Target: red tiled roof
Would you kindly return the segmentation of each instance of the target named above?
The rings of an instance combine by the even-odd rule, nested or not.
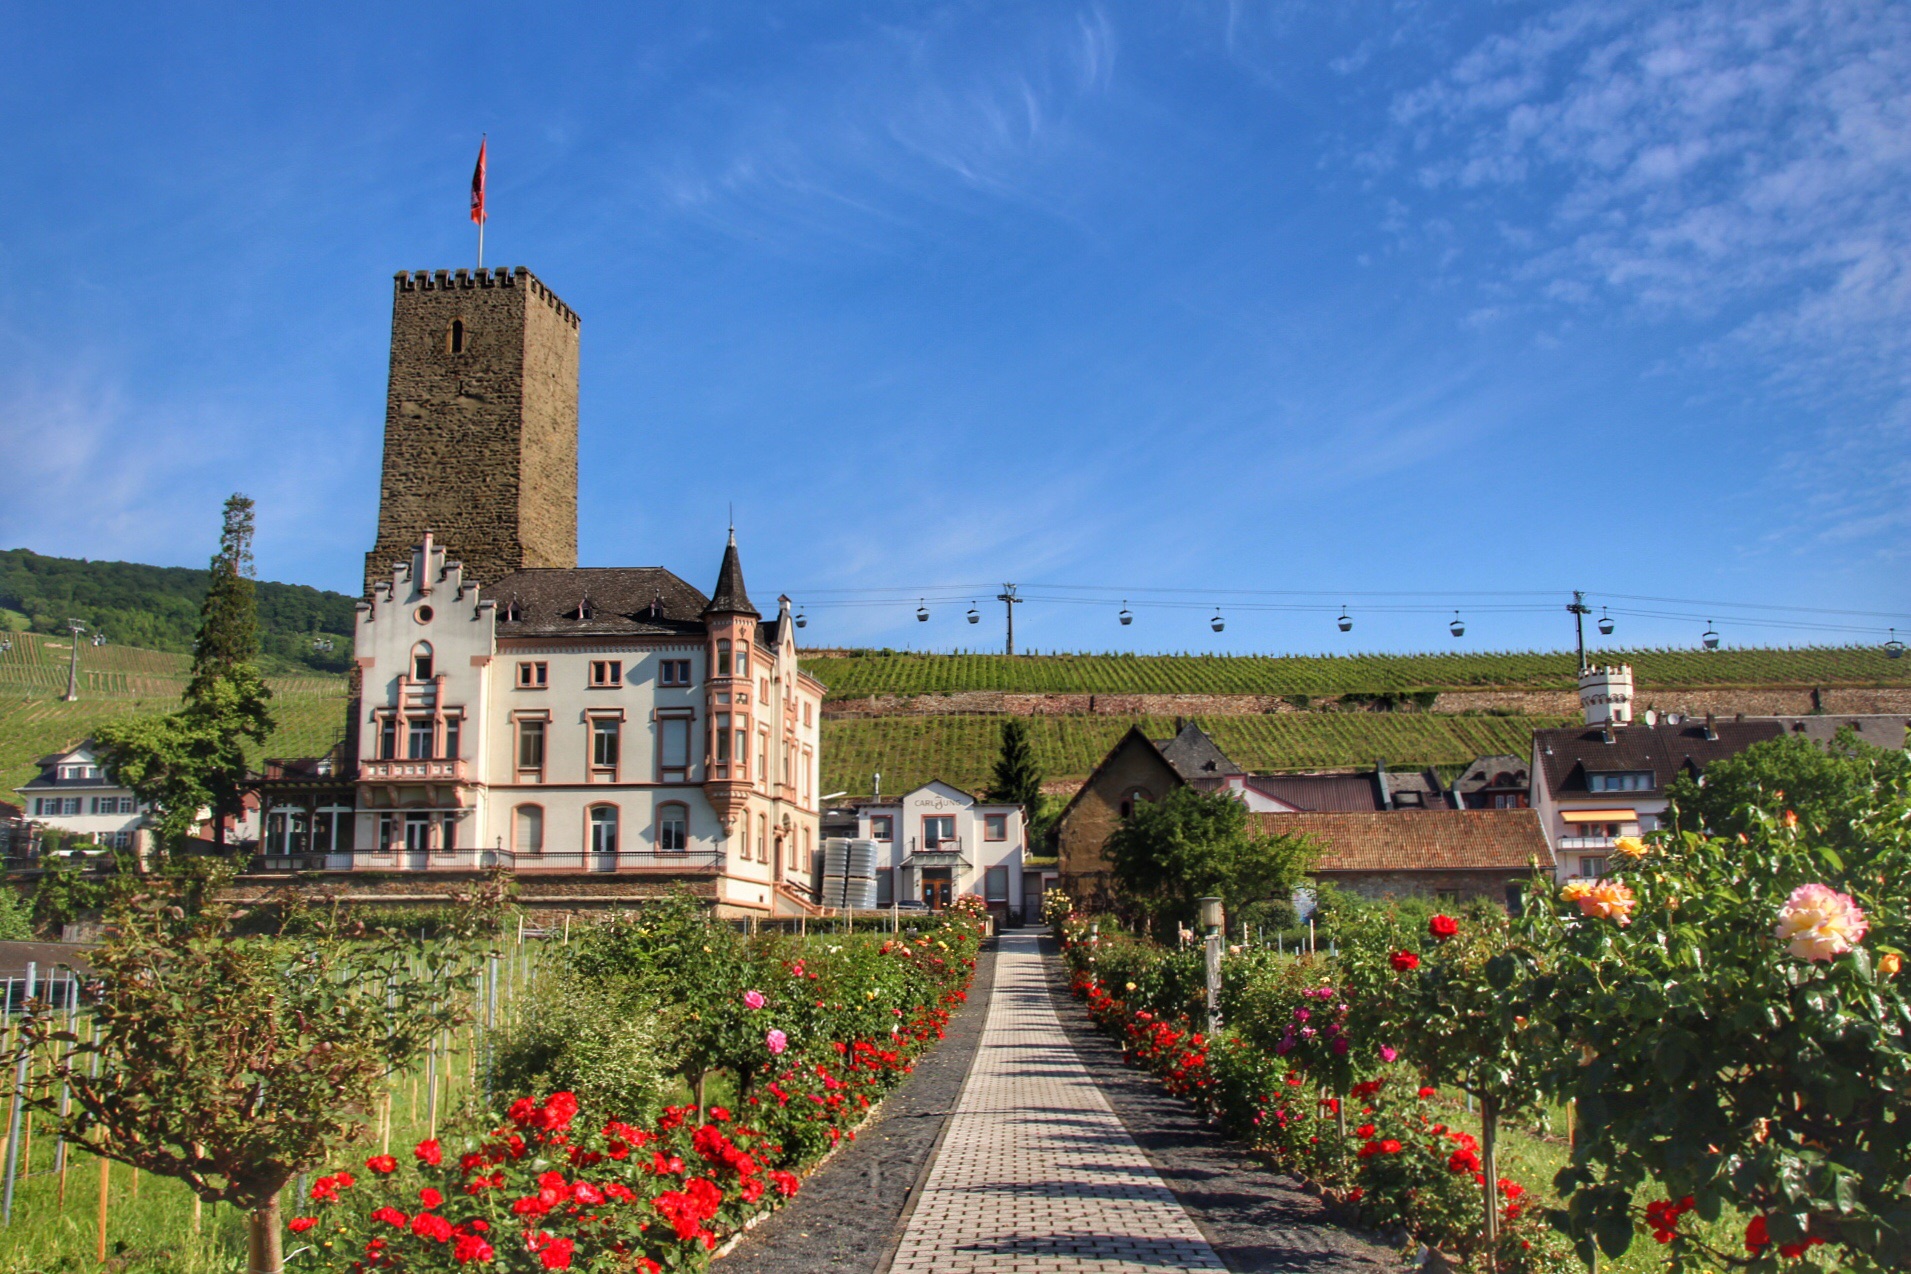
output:
[[[1555,862],[1536,810],[1463,810],[1437,809],[1411,812],[1314,812],[1251,815],[1259,829],[1267,834],[1306,833],[1318,849],[1315,870],[1380,872],[1478,870],[1523,870],[1535,859],[1541,868],[1552,869]]]

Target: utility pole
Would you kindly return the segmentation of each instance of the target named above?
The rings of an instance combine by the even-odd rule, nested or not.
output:
[[[1578,660],[1578,671],[1584,673],[1588,667],[1583,629],[1584,617],[1590,614],[1590,607],[1583,602],[1584,593],[1576,589],[1573,594],[1573,601],[1565,607],[1574,617],[1576,633]]]
[[[69,668],[69,682],[63,701],[76,702],[79,698],[77,679],[80,637],[85,630],[85,625],[77,619],[70,618],[66,621],[71,635],[71,642]]]
[[[1003,592],[995,598],[1005,604],[1007,619],[1006,654],[1012,656],[1015,652],[1013,622],[1013,606],[1021,603],[1023,599],[1016,595],[1017,584],[1005,583]]]

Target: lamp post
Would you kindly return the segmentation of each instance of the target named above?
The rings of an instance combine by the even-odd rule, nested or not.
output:
[[[1219,1027],[1220,968],[1222,950],[1224,915],[1221,897],[1204,896],[1199,899],[1199,920],[1204,932],[1208,1032],[1211,1036]]]

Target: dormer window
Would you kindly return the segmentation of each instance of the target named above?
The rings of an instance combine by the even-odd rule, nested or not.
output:
[[[577,605],[574,609],[566,613],[565,618],[577,621],[587,621],[592,618],[593,610],[590,600],[586,595]]]
[[[503,616],[503,622],[510,623],[518,623],[523,621],[524,615],[524,608],[521,602],[514,598],[504,607]]]
[[[459,355],[464,353],[466,349],[466,330],[462,319],[454,319],[450,326],[448,337],[448,352],[454,355]]]

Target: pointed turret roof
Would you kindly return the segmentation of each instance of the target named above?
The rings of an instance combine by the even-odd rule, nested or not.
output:
[[[744,614],[761,619],[748,597],[740,564],[733,526],[730,531],[715,590],[704,611],[706,615],[719,613]]]

